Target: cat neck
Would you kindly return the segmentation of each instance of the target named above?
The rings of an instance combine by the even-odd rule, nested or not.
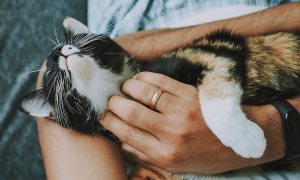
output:
[[[126,65],[129,69],[131,73],[131,75],[134,75],[140,72],[141,70],[142,64],[144,64],[140,61],[133,58],[128,58],[126,61],[125,59]]]

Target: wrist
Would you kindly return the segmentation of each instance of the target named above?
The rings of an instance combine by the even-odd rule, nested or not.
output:
[[[288,102],[299,112],[300,112],[300,101],[299,100],[300,96],[298,96],[296,97],[291,99],[287,99]]]
[[[268,105],[266,106],[268,109],[266,121],[267,122],[264,127],[271,129],[270,128],[270,127],[274,127],[272,136],[274,136],[273,139],[274,139],[272,144],[275,144],[270,146],[271,151],[273,156],[272,157],[277,159],[281,159],[285,157],[287,152],[286,147],[285,137],[283,129],[282,120],[282,116],[281,118],[280,114],[276,108],[272,105]],[[286,100],[296,109],[299,113],[300,107],[300,102],[297,97],[295,98]]]
[[[267,140],[269,140],[268,145],[268,149],[269,155],[266,155],[268,160],[268,161],[272,161],[281,159],[285,156],[286,152],[286,147],[283,129],[281,117],[279,113],[276,108],[272,105],[265,105],[266,115],[265,121],[263,126],[263,130],[264,130],[267,137]]]
[[[259,160],[263,163],[269,162],[281,159],[285,156],[286,149],[284,135],[283,131],[281,118],[278,112],[274,106],[270,105],[264,105],[260,106],[252,106],[248,108],[250,109],[247,108],[246,112],[249,118],[259,125],[263,130],[265,134],[265,136],[267,140],[267,147],[263,157]]]

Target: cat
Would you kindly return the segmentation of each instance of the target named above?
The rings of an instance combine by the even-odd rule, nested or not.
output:
[[[256,105],[267,104],[271,101],[294,96],[300,93],[300,36],[293,33],[278,33],[266,36],[244,37],[234,34],[229,30],[220,30],[209,34],[197,40],[187,46],[166,54],[154,61],[148,62],[141,62],[134,59],[114,41],[106,35],[98,35],[91,33],[87,27],[75,19],[76,23],[70,28],[65,22],[66,40],[57,45],[51,52],[47,60],[47,67],[43,79],[43,88],[30,93],[23,98],[21,106],[24,111],[33,116],[40,117],[52,117],[61,126],[89,134],[98,133],[117,140],[115,136],[103,128],[98,121],[99,117],[106,111],[108,98],[115,94],[123,95],[120,89],[123,82],[141,71],[149,71],[164,74],[181,82],[192,85],[198,88],[202,114],[206,124],[224,145],[231,148],[237,154],[245,158],[261,158],[266,150],[266,141],[263,130],[255,123],[248,119],[242,110],[241,105]]]

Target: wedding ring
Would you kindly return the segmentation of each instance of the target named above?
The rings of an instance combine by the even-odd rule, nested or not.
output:
[[[155,109],[158,101],[161,96],[162,95],[164,91],[160,89],[160,90],[157,91],[153,96],[151,100],[151,102],[149,106],[150,109]]]

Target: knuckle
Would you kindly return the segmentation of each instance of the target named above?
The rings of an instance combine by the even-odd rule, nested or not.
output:
[[[110,129],[111,129],[111,124],[113,117],[111,113],[107,112],[106,112],[102,120],[100,121],[104,123],[103,125],[105,125],[105,128]]]
[[[186,109],[184,113],[184,117],[186,121],[192,121],[196,119],[200,116],[200,111],[199,109],[194,106],[196,105],[192,105],[190,108]]]
[[[108,108],[111,109],[112,109],[113,105],[113,99],[112,101],[113,97],[109,98],[109,99],[107,103]]]
[[[136,79],[141,80],[145,79],[146,78],[147,78],[149,73],[147,72],[140,72],[136,75]]]
[[[177,162],[178,158],[176,149],[174,148],[169,148],[169,149],[163,152],[160,159],[161,159],[161,163],[167,166],[173,165],[173,164]]]
[[[133,134],[132,129],[130,126],[126,126],[126,127],[121,135],[123,141],[126,142],[131,142]]]
[[[158,83],[158,85],[162,85],[166,84],[167,80],[166,82],[166,76],[165,76],[161,74],[157,74],[156,80]]]
[[[153,81],[155,80],[156,83],[157,81],[159,85],[164,84],[167,82],[167,76],[166,76],[162,74],[157,73],[145,72],[141,72],[137,74],[137,79],[141,80],[145,79],[143,80],[147,79],[147,80],[152,82]]]
[[[114,106],[114,104],[118,104],[117,100],[118,102],[118,97],[115,95],[111,96],[108,100],[108,103],[107,104],[109,108],[113,108]]]
[[[144,162],[151,162],[151,159],[149,157],[143,156],[138,156],[139,159]]]
[[[180,170],[174,169],[176,168],[166,168],[167,171],[177,174],[183,174],[184,172]]]
[[[131,84],[133,80],[131,79],[129,79],[123,83],[122,87],[122,91],[127,92],[130,90]]]
[[[184,121],[181,123],[179,123],[176,129],[177,130],[169,130],[167,131],[168,133],[173,135],[173,140],[177,142],[178,143],[183,144],[181,143],[186,143],[186,141],[190,139],[196,133],[195,129],[198,127],[195,128],[195,123],[193,123],[188,123]],[[197,125],[199,123],[197,122],[196,122]]]
[[[148,97],[150,93],[150,88],[144,85],[140,87],[137,92],[139,97],[143,98],[144,97]]]
[[[184,141],[190,137],[190,132],[188,128],[184,127],[180,129],[178,129],[178,130],[174,132],[175,136],[176,137],[178,142],[180,142]]]
[[[139,110],[137,106],[132,104],[128,104],[127,109],[128,107],[127,114],[127,120],[134,120],[139,118]]]
[[[173,146],[168,146],[164,148],[161,148],[158,154],[158,158],[159,158],[161,163],[164,165],[169,166],[173,164],[177,161],[178,161],[179,155],[178,157],[179,152],[177,146],[171,145]]]

